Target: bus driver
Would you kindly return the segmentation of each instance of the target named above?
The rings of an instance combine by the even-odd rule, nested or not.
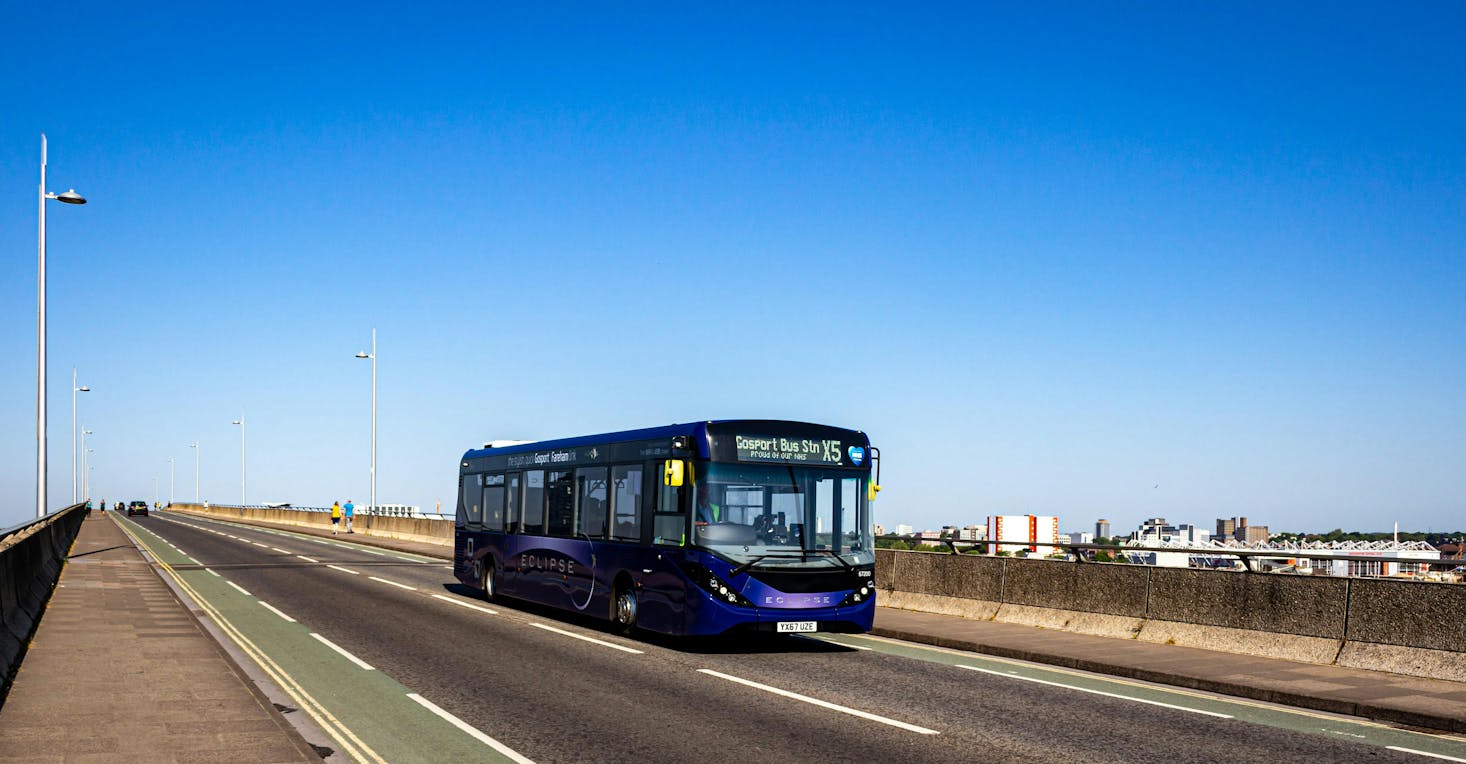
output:
[[[711,524],[719,522],[721,518],[721,506],[710,501],[710,491],[707,483],[699,482],[697,486],[696,522],[702,524]]]

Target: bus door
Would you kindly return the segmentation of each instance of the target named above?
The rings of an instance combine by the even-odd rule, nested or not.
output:
[[[638,622],[650,630],[672,633],[685,632],[687,585],[677,568],[688,540],[689,523],[687,510],[690,503],[691,474],[690,462],[686,462],[682,474],[675,475],[660,462],[656,462],[650,471],[656,500],[649,503],[652,548],[646,558],[638,604]]]

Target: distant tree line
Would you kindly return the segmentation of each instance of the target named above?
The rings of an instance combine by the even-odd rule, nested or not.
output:
[[[1307,533],[1283,532],[1272,534],[1271,540],[1276,542],[1291,543],[1321,542],[1378,541],[1392,540],[1396,535],[1391,532],[1364,532],[1352,531],[1346,532],[1338,527],[1325,533]],[[1401,542],[1423,541],[1437,547],[1445,543],[1460,543],[1466,536],[1466,532],[1457,531],[1453,532],[1399,532],[1398,537]]]

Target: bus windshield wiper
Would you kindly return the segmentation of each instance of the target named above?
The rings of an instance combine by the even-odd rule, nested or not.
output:
[[[854,567],[843,559],[838,553],[833,550],[823,549],[810,549],[804,551],[809,554],[823,554],[828,555],[848,571],[853,571]]]
[[[729,578],[733,577],[750,569],[759,562],[769,558],[784,559],[802,559],[802,555],[797,557],[793,555],[785,555],[765,554],[756,556],[748,561],[736,567],[730,571]]]

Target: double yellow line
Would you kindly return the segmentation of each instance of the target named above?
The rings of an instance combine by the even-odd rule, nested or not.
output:
[[[180,575],[154,551],[153,558],[168,574],[209,616],[230,639],[243,651],[331,737],[354,761],[387,764],[386,760],[367,745],[340,720],[316,700],[281,667],[271,659],[180,576]],[[114,518],[125,533],[139,545],[152,549],[118,519]]]

